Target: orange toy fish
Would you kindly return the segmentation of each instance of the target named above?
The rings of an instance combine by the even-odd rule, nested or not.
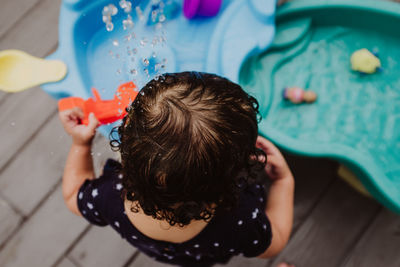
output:
[[[88,117],[90,113],[94,113],[94,114],[101,124],[106,124],[111,123],[123,118],[127,114],[126,109],[134,100],[137,96],[138,92],[134,90],[137,86],[132,82],[129,82],[122,84],[118,87],[117,91],[112,100],[102,100],[98,91],[94,88],[92,88],[92,92],[95,98],[90,98],[86,100],[79,97],[70,97],[61,99],[58,101],[58,105],[59,111],[67,110],[76,107],[78,107],[82,109],[84,113],[84,119],[82,120],[82,124],[88,125]]]

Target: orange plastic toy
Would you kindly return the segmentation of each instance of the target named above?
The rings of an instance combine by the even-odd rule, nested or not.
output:
[[[84,118],[81,122],[86,125],[88,124],[88,118],[89,114],[93,112],[97,119],[99,120],[100,124],[106,124],[111,123],[123,118],[127,114],[126,109],[133,101],[137,97],[138,92],[134,90],[137,86],[132,82],[128,82],[119,86],[113,100],[102,100],[98,91],[94,88],[92,88],[92,92],[95,98],[90,98],[86,100],[79,97],[70,97],[62,99],[58,101],[58,105],[59,111],[67,110],[76,107],[78,107],[82,109],[84,113]]]

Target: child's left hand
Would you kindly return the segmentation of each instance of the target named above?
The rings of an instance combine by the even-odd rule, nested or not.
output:
[[[65,130],[72,138],[73,144],[83,146],[90,146],[93,139],[95,135],[97,126],[99,125],[99,122],[93,113],[90,113],[89,118],[89,123],[87,126],[80,123],[80,122],[84,117],[83,111],[79,108],[73,108],[75,109],[66,110],[59,112],[59,117]]]

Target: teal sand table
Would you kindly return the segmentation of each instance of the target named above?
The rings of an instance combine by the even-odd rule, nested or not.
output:
[[[349,0],[328,1],[316,0],[303,1],[299,0],[285,5],[276,12],[277,26],[275,41],[267,52],[249,59],[241,68],[240,83],[259,100],[261,113],[263,118],[260,124],[260,132],[286,150],[301,155],[332,158],[339,161],[356,174],[369,192],[385,206],[395,212],[400,213],[400,5],[390,2],[365,0],[361,1]],[[382,63],[383,71],[370,75],[363,75],[351,70],[350,59],[352,52],[363,48],[379,52],[379,57]],[[319,95],[316,103],[296,105],[282,99],[282,88],[296,86],[315,91]]]

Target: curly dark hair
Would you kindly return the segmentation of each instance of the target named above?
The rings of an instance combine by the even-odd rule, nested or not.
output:
[[[176,224],[180,226],[188,225],[193,220],[209,220],[220,209],[230,209],[236,205],[241,190],[256,178],[256,171],[265,167],[266,155],[262,150],[255,147],[258,130],[258,101],[248,94],[238,85],[226,79],[212,74],[193,72],[183,73],[165,74],[145,85],[129,108],[121,126],[114,128],[111,134],[111,145],[113,149],[121,152],[124,192],[123,197],[132,202],[131,211],[138,212],[141,208],[145,214],[160,220],[165,220],[172,226]]]

